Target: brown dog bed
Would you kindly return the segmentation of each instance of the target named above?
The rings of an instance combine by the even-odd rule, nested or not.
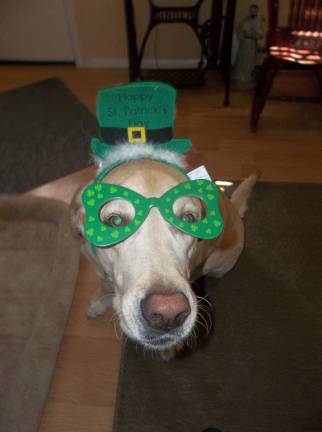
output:
[[[58,201],[28,196],[0,196],[0,203],[0,344],[0,430],[10,432],[22,430],[28,432],[37,430],[41,413],[49,388],[51,377],[71,302],[79,267],[79,244],[72,234],[69,225],[68,208],[65,204]]]

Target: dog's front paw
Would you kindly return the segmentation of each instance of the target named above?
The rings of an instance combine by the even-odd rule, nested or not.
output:
[[[87,318],[94,318],[98,316],[103,315],[107,309],[107,308],[112,307],[112,302],[111,297],[107,294],[106,294],[99,297],[98,296],[94,296],[89,305],[86,312]]]
[[[86,314],[87,318],[94,318],[96,317],[104,314],[106,310],[106,308],[96,302],[97,303],[90,303],[86,311]]]

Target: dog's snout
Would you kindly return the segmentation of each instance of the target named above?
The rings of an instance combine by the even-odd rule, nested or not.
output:
[[[141,305],[142,313],[144,318],[151,328],[157,330],[166,332],[181,326],[190,314],[191,310],[189,302],[185,295],[177,292],[178,293],[154,293],[149,295],[142,300]]]

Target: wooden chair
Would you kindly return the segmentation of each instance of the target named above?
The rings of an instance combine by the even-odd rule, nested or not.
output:
[[[217,69],[223,75],[225,88],[224,107],[229,105],[231,65],[231,57],[232,41],[236,4],[236,0],[211,0],[211,17],[204,22],[200,24],[200,10],[205,0],[195,0],[195,4],[185,5],[159,5],[156,0],[148,0],[145,5],[150,9],[149,14],[150,18],[141,43],[138,45],[136,29],[134,0],[124,0],[127,35],[129,67],[129,78],[131,82],[140,79],[146,80],[165,81],[177,87],[193,87],[203,85],[205,74],[209,69]],[[167,69],[159,69],[149,70],[141,68],[146,45],[153,28],[165,23],[170,24],[183,24],[188,25],[195,35],[200,46],[200,59],[197,68]]]
[[[275,75],[279,69],[301,69],[312,70],[316,75],[319,81],[322,97],[322,81],[321,77],[322,63],[322,0],[291,0],[288,25],[285,29],[277,26],[279,0],[268,0],[269,26],[267,40],[267,44],[268,54],[264,61],[259,73],[257,85],[255,90],[251,114],[251,120],[250,124],[252,131],[256,131],[260,115],[264,107],[270,91]],[[283,97],[283,99],[316,101],[322,99],[318,98],[311,98],[297,97],[287,98]]]

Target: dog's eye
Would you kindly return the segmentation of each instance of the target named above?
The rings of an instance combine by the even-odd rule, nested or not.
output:
[[[194,214],[190,212],[186,212],[179,218],[182,220],[186,222],[191,223],[196,222],[198,219],[198,217]]]
[[[189,223],[193,223],[199,221],[203,219],[206,213],[206,208],[203,200],[199,198],[192,196],[184,196],[179,198],[174,202],[173,207],[173,212],[177,218],[185,222]]]
[[[116,199],[105,203],[100,210],[100,219],[102,223],[108,226],[113,227],[121,227],[126,225],[135,217],[135,212],[134,208],[131,203],[125,200]]]
[[[107,217],[104,221],[104,223],[112,227],[120,227],[126,225],[129,221],[128,219],[118,214],[111,214],[111,215]]]

